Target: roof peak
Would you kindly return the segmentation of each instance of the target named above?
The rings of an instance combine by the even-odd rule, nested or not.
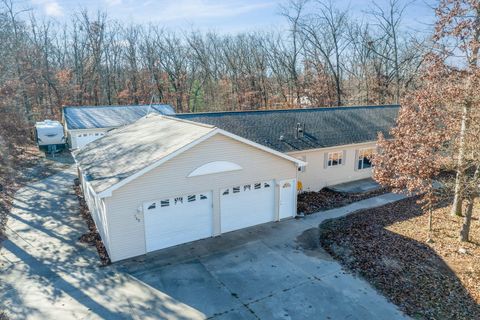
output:
[[[204,115],[239,114],[246,114],[253,113],[251,114],[259,113],[257,114],[266,113],[270,113],[297,112],[320,111],[324,112],[325,111],[346,110],[357,109],[368,109],[391,108],[397,108],[401,106],[398,104],[390,104],[386,105],[371,105],[349,106],[323,107],[305,108],[281,109],[248,110],[226,111],[199,112],[197,113],[180,113],[176,114],[177,117],[190,116]]]
[[[93,105],[89,105],[69,106],[65,106],[61,107],[64,109],[75,108],[112,108],[131,107],[140,107],[159,106],[171,106],[168,104],[156,103],[158,104],[141,104],[121,105],[99,105],[97,106]]]

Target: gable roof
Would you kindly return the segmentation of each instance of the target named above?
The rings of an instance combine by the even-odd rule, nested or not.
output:
[[[130,125],[111,131],[105,136],[90,143],[83,148],[73,153],[76,162],[95,191],[102,196],[107,196],[112,191],[141,175],[153,169],[173,157],[216,134],[222,134],[296,163],[300,165],[306,164],[302,161],[234,135],[212,126],[156,114],[150,114]]]
[[[388,136],[389,130],[394,126],[400,106],[396,105],[381,106],[336,107],[328,108],[296,109],[255,111],[223,112],[180,114],[174,115],[178,118],[212,125],[237,135],[281,152],[289,152],[366,142],[376,140],[379,131]],[[305,126],[304,137],[295,137],[297,123]]]
[[[156,104],[154,105],[139,105],[117,106],[70,106],[62,108],[65,122],[69,130],[104,128],[114,128],[126,125],[134,122],[149,113],[156,113],[168,115],[176,114],[170,105]]]

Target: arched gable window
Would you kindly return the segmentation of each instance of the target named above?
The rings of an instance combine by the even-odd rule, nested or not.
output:
[[[235,163],[227,161],[213,161],[215,162],[210,162],[203,165],[197,168],[191,172],[188,176],[189,177],[199,176],[217,173],[233,171],[242,170],[241,166]]]

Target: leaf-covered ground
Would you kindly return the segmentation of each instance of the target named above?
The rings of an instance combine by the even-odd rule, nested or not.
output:
[[[449,207],[438,208],[434,214],[434,222],[433,243],[426,243],[428,216],[422,212],[415,200],[411,198],[374,209],[363,210],[341,219],[329,220],[320,226],[320,239],[322,246],[348,269],[359,274],[365,278],[406,313],[414,318],[427,319],[480,319],[480,223],[478,219],[480,211],[480,203],[476,204],[475,219],[472,224],[470,243],[462,243],[457,239],[462,218],[449,216]]]
[[[297,211],[305,214],[309,214],[325,210],[327,210],[347,205],[351,203],[369,198],[383,194],[387,192],[387,188],[381,188],[367,192],[357,193],[345,193],[334,191],[328,188],[324,188],[316,192],[311,191],[302,193],[298,195],[297,207]]]
[[[88,227],[89,232],[81,236],[78,240],[91,246],[95,246],[99,255],[100,260],[103,265],[110,265],[111,261],[101,238],[99,234],[94,221],[89,210],[87,205],[82,191],[79,186],[75,186],[74,189],[78,199],[80,208],[80,213],[82,217],[85,221]]]

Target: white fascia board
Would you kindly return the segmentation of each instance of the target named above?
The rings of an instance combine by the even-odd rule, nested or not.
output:
[[[299,166],[306,166],[307,162],[298,159],[288,155],[288,154],[280,152],[265,146],[244,138],[229,132],[221,129],[217,129],[220,134],[224,135],[233,139],[239,141],[256,148],[275,155],[277,156],[293,162],[297,164]]]
[[[70,133],[74,133],[91,132],[102,132],[107,131],[109,130],[119,128],[117,127],[107,127],[105,128],[98,128],[80,129],[70,129],[68,130]]]
[[[118,189],[131,181],[136,179],[140,177],[150,171],[156,168],[167,161],[188,150],[198,144],[206,140],[216,134],[216,130],[213,130],[188,144],[167,155],[159,160],[146,167],[132,175],[111,186],[98,194],[100,198],[110,197],[112,194],[112,192]]]
[[[286,153],[286,154],[291,155],[301,154],[310,152],[323,151],[331,150],[348,148],[353,147],[362,147],[369,146],[373,144],[377,145],[376,144],[376,139],[372,141],[365,142],[350,144],[333,146],[321,148],[307,149],[299,151],[291,151]]]

